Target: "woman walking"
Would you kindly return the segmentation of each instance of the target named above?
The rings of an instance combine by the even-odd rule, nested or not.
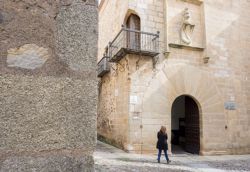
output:
[[[158,163],[160,163],[160,161],[162,150],[164,151],[165,157],[167,161],[167,163],[168,163],[172,162],[170,161],[167,154],[168,146],[167,140],[168,138],[166,131],[166,127],[162,126],[161,127],[161,128],[157,135],[158,140],[157,142],[157,146],[156,146],[159,151],[158,154]]]

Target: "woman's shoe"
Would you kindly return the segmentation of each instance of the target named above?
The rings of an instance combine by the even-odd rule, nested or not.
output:
[[[172,161],[170,160],[168,160],[167,163],[168,164]]]
[[[160,160],[156,160],[158,161],[159,164],[160,162]]]

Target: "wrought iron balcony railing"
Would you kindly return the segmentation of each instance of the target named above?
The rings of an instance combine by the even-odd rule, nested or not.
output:
[[[102,77],[103,76],[110,71],[109,57],[105,56],[98,62],[98,67],[97,71],[98,77]]]
[[[149,56],[153,57],[159,54],[159,32],[156,34],[146,32],[135,30],[130,29],[123,27],[115,38],[109,45],[109,52],[110,62],[116,62],[118,61],[126,55],[129,54],[136,54],[144,56]]]

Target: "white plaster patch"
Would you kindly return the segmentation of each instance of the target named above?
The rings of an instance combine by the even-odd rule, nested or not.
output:
[[[138,140],[139,138],[139,134],[136,130],[134,133],[135,138]]]
[[[235,97],[234,96],[230,96],[230,101],[235,101]]]
[[[26,69],[34,69],[42,67],[49,57],[48,49],[41,47],[38,46],[34,44],[26,44],[18,48],[13,48],[8,50],[7,61],[8,68],[9,67],[18,67]]]
[[[220,70],[213,75],[216,77],[223,77],[221,78],[229,77],[229,75],[228,71],[222,70]]]
[[[118,89],[115,89],[115,95],[116,97],[119,96],[119,92]]]
[[[130,151],[134,150],[133,146],[129,144],[127,146],[127,150]]]
[[[136,96],[132,96],[131,94],[130,99],[130,103],[133,104],[137,104],[138,100],[138,97]]]
[[[138,114],[133,114],[132,117],[133,120],[139,120],[140,118]]]

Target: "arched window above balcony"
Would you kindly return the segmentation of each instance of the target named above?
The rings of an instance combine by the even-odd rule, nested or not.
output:
[[[126,27],[130,29],[136,30],[140,30],[141,28],[140,17],[138,15],[134,14],[130,14],[130,15],[127,20],[126,23]]]
[[[118,34],[116,36],[113,41],[110,42],[109,47],[109,54],[110,58],[109,61],[112,62],[117,62],[121,59],[126,55],[128,54],[132,54],[144,56],[149,56],[153,57],[159,54],[159,33],[156,34],[143,31],[141,31],[141,22],[140,18],[136,13],[135,11],[131,10],[129,10],[124,20],[122,28]]]
[[[127,48],[131,49],[140,50],[140,42],[141,38],[140,36],[140,32],[136,32],[136,31],[140,31],[140,20],[139,16],[138,16],[134,14],[130,14],[130,15],[127,20],[126,23],[126,28],[130,30],[127,33]]]

